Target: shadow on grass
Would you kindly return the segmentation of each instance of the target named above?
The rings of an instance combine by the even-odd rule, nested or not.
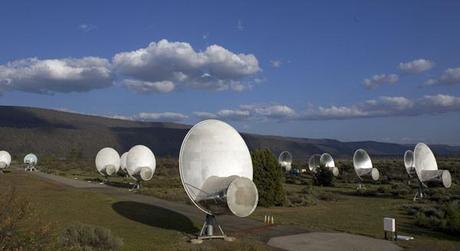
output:
[[[132,201],[123,201],[112,204],[112,208],[119,214],[124,217],[137,222],[151,226],[166,229],[174,230],[182,232],[189,234],[194,234],[199,231],[193,224],[193,222],[187,217],[183,215],[165,208],[155,206],[143,203],[136,202]]]
[[[120,188],[132,188],[133,186],[133,184],[127,181],[125,182],[113,181],[109,181],[105,183],[106,185]]]

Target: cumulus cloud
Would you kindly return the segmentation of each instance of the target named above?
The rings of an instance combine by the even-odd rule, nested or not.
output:
[[[109,61],[105,59],[96,57],[85,57],[83,58],[47,59],[42,60],[35,58],[30,58],[8,62],[9,63],[0,66],[0,89],[4,91],[7,90],[18,90],[35,93],[46,94],[77,92],[86,92],[91,90],[109,87],[112,85],[112,76]]]
[[[368,89],[373,89],[379,86],[386,84],[394,84],[398,82],[399,80],[399,76],[396,74],[378,74],[368,78],[364,79],[362,83],[364,87],[366,87]]]
[[[135,91],[139,93],[147,93],[151,92],[166,93],[173,91],[175,87],[174,83],[170,81],[159,81],[155,82],[143,81],[128,79],[126,79],[121,81],[122,84],[128,88]]]
[[[456,67],[458,68],[449,68],[442,73],[439,77],[434,79],[430,79],[425,82],[425,85],[456,85],[460,84],[460,67]]]
[[[162,112],[158,113],[154,112],[142,112],[130,117],[134,120],[143,121],[150,121],[171,122],[178,122],[183,121],[189,117],[181,113],[171,112]]]
[[[113,64],[116,71],[120,76],[130,81],[129,88],[138,90],[158,91],[157,87],[153,85],[153,88],[146,88],[145,82],[152,83],[168,82],[168,86],[174,85],[175,88],[186,88],[241,91],[250,87],[242,80],[257,73],[261,70],[259,66],[257,58],[251,54],[236,54],[218,45],[212,45],[207,47],[205,51],[196,52],[189,43],[181,42],[170,42],[166,40],[161,40],[158,42],[152,42],[147,47],[133,51],[117,53],[113,58]]]
[[[434,64],[431,60],[425,59],[418,59],[408,62],[402,62],[399,64],[399,68],[402,72],[414,74],[420,73],[426,71],[427,71],[433,68]]]
[[[224,109],[219,111],[215,113],[205,112],[196,112],[193,114],[201,119],[215,118],[216,119],[231,120],[237,121],[242,120],[250,120],[273,119],[279,120],[284,119],[291,119],[296,118],[297,114],[294,109],[286,105],[273,104],[265,105],[242,105],[235,109]]]
[[[405,97],[389,97],[385,96],[370,100],[363,103],[346,106],[335,106],[311,108],[305,113],[300,116],[301,119],[308,120],[326,120],[349,119],[360,118],[383,117],[408,116],[414,116],[426,114],[446,113],[447,112],[460,111],[460,98],[453,96],[441,94],[436,95],[428,95],[414,100],[410,100]]]

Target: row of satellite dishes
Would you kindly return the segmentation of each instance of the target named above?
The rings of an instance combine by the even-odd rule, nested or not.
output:
[[[438,170],[436,159],[430,148],[425,143],[418,143],[416,146],[414,151],[410,150],[407,150],[404,155],[404,165],[409,178],[417,177],[419,188],[414,198],[414,200],[418,198],[423,198],[423,189],[432,186],[439,186],[441,185],[446,188],[450,188],[451,184],[451,173],[447,170]],[[353,161],[354,170],[360,181],[369,180],[375,181],[379,180],[380,174],[377,168],[373,167],[371,159],[368,153],[364,149],[359,149],[354,152]],[[339,176],[339,170],[335,165],[333,157],[328,153],[324,153],[320,155],[318,154],[311,155],[308,161],[309,170],[313,173],[317,173],[320,168],[324,168],[332,172],[334,176]],[[293,159],[291,154],[284,150],[279,156],[278,160],[281,167],[290,172],[292,168],[292,163]],[[361,182],[358,187],[361,188]]]
[[[204,239],[210,239],[221,238],[229,240],[217,222],[216,215],[231,214],[241,217],[247,217],[256,209],[258,202],[258,190],[253,181],[253,167],[250,152],[245,142],[239,133],[232,127],[226,123],[218,120],[210,119],[198,123],[189,130],[182,143],[179,156],[179,171],[182,184],[188,196],[194,205],[206,214],[206,220],[196,241],[200,242]],[[103,148],[97,153],[95,161],[97,171],[106,178],[119,172],[125,173],[137,182],[136,186],[139,187],[140,182],[152,179],[155,171],[156,163],[154,154],[148,147],[141,145],[136,145],[120,156],[117,151],[112,148]],[[412,160],[407,153],[407,163],[414,163],[408,168],[411,173],[413,167],[418,178],[422,184],[439,183],[440,180],[445,187],[449,187],[451,182],[448,171],[438,170],[435,158],[430,149],[424,144],[418,144],[415,149]],[[374,180],[378,180],[379,176],[378,170],[372,166],[372,161],[365,150],[359,149],[354,153],[353,160],[356,173],[361,180],[367,176]],[[309,160],[309,167],[312,172],[316,172],[320,168],[328,168],[335,176],[340,175],[331,154],[325,153],[321,155],[314,155]],[[286,151],[279,156],[280,164],[288,170],[292,168],[292,155]],[[8,166],[11,160],[11,156],[3,151],[0,151],[0,167]],[[34,155],[27,155],[23,161],[28,165],[35,166],[38,158]],[[218,230],[221,234],[214,234],[214,229]]]
[[[34,171],[36,170],[36,166],[38,162],[38,159],[36,155],[32,153],[30,153],[25,156],[23,161],[25,165],[25,171]],[[4,150],[0,150],[0,171],[2,171],[10,166],[11,162],[11,157],[10,153]]]

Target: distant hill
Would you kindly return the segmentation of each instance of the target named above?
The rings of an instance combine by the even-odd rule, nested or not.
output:
[[[129,150],[130,147],[136,144],[143,144],[149,146],[157,156],[165,157],[166,156],[177,157],[180,149],[181,143],[190,126],[174,123],[142,122],[116,119],[38,108],[6,106],[0,106],[0,149],[7,150],[15,156],[20,157],[26,153],[33,152],[39,155],[53,155],[59,157],[65,157],[72,151],[77,152],[86,157],[94,157],[98,150],[107,146],[113,147],[121,153]],[[250,149],[269,148],[276,154],[286,150],[290,151],[296,159],[302,160],[315,153],[329,152],[336,156],[351,157],[355,149],[360,148],[366,149],[371,155],[400,155],[414,146],[369,141],[361,142],[344,142],[328,139],[314,139],[246,134],[242,135]],[[460,155],[460,146],[430,145],[437,155]]]

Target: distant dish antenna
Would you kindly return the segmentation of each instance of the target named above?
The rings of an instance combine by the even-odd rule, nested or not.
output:
[[[293,158],[289,151],[283,151],[279,156],[278,160],[280,165],[280,166],[284,168],[286,172],[290,172],[292,167],[292,162]]]
[[[414,152],[411,150],[407,150],[404,155],[404,163],[406,171],[409,177],[414,177],[412,176],[416,175],[415,169]]]
[[[451,173],[447,170],[438,170],[436,159],[432,151],[426,144],[422,143],[418,143],[415,148],[414,153],[415,167],[415,171],[418,178],[422,185],[426,187],[435,186],[441,185],[446,188],[450,188],[452,183],[451,178]]]
[[[334,176],[337,177],[339,174],[339,170],[335,165],[334,159],[333,158],[331,154],[327,153],[323,153],[320,157],[320,165],[322,168],[326,168],[327,170],[331,171]]]
[[[34,171],[36,170],[36,166],[38,162],[38,159],[36,155],[32,153],[28,153],[24,158],[24,164],[26,165],[25,170],[26,171]]]
[[[217,223],[215,215],[232,214],[241,217],[248,217],[255,209],[258,202],[258,192],[253,180],[253,169],[251,157],[247,146],[240,134],[232,127],[224,122],[210,119],[202,121],[191,128],[185,137],[180,150],[179,163],[180,177],[185,190],[191,201],[202,211],[207,214],[206,220],[196,242],[206,239],[221,238],[231,240],[225,234]],[[222,235],[214,235],[214,226],[218,227]]]
[[[320,161],[321,159],[321,155],[317,154],[312,154],[314,155],[311,155],[308,161],[308,165],[310,172],[315,173],[316,173],[318,169],[319,169],[321,165]]]
[[[156,160],[154,155],[152,151],[147,147],[143,145],[136,145],[130,149],[126,158],[127,171],[130,177],[131,177],[138,182],[134,188],[140,188],[140,181],[147,181],[152,179],[156,166]]]
[[[119,171],[124,175],[127,175],[128,174],[127,167],[127,158],[128,152],[126,152],[122,154],[120,158],[120,167]]]
[[[95,161],[97,171],[107,179],[107,177],[113,175],[117,173],[120,167],[120,157],[117,151],[112,148],[108,147],[102,149],[97,153]]]
[[[374,168],[373,167],[372,162],[370,157],[366,151],[362,149],[359,149],[355,151],[353,158],[353,163],[355,171],[357,175],[361,182],[362,181],[367,179],[371,179],[372,181],[376,181],[379,179],[380,175],[378,169]]]
[[[11,162],[11,156],[7,151],[1,150],[0,153],[0,171],[3,172],[3,170],[9,167]]]

